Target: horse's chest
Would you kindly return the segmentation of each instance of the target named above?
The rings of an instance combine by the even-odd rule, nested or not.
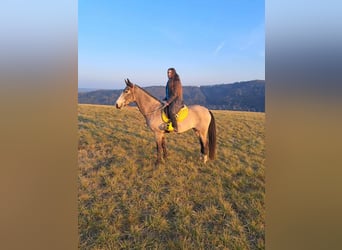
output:
[[[149,128],[153,131],[159,130],[159,126],[162,122],[161,119],[157,119],[154,118],[150,119],[146,119],[146,123]]]
[[[148,119],[146,119],[146,123],[149,128],[153,129],[153,124],[155,123],[154,120]]]
[[[146,124],[149,128],[151,125],[151,120],[147,118],[146,119]]]

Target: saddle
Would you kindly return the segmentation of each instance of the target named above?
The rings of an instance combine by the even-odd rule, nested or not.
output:
[[[183,106],[175,116],[178,123],[184,120],[188,115],[188,107],[185,105],[183,105]],[[165,130],[171,132],[174,130],[171,120],[170,120],[165,111],[165,109],[163,109],[162,114],[162,121],[166,123],[166,127]]]

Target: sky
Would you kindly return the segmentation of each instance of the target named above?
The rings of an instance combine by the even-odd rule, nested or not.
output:
[[[183,85],[193,86],[229,83],[259,79],[265,79],[265,5],[263,0],[176,0],[172,1],[156,0],[104,0],[100,1],[78,0],[78,68],[79,88],[123,89],[125,85],[124,79],[128,78],[134,83],[143,86],[165,85],[167,81],[167,68],[174,67],[179,75]]]

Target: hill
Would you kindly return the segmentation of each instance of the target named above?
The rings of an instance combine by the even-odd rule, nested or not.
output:
[[[183,90],[184,102],[189,105],[193,104],[197,104],[205,106],[210,109],[223,110],[253,111],[258,112],[265,112],[265,80],[255,80],[253,81],[240,82],[229,84],[222,84],[207,86],[183,86]],[[83,92],[79,92],[78,97],[79,104],[86,104],[113,105],[120,94],[122,90],[95,90],[97,91]],[[165,86],[152,86],[143,88],[159,99],[165,98]]]
[[[98,90],[99,89],[89,88],[78,88],[78,92],[80,93],[85,92],[90,92]]]
[[[78,105],[79,138],[78,155],[79,168],[78,177],[79,188],[78,199],[80,249],[265,249],[265,243],[265,130],[265,113],[226,111],[213,111],[217,125],[218,145],[217,158],[204,165],[199,161],[200,147],[198,140],[193,131],[189,131],[182,134],[167,134],[167,145],[169,152],[169,160],[158,168],[154,168],[155,154],[155,144],[152,132],[146,127],[144,119],[135,106],[118,111],[112,106]]]

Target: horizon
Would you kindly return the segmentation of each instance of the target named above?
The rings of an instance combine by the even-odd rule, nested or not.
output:
[[[222,85],[226,85],[240,83],[244,83],[254,81],[265,81],[265,79],[251,79],[253,80],[240,81],[236,81],[228,83],[218,83],[210,84],[192,85],[184,85],[183,83],[183,87],[202,87],[211,86]],[[122,90],[124,89],[126,85],[124,84],[123,86],[118,88],[114,88],[108,87],[109,88],[93,87],[82,87],[78,86],[78,91],[79,89],[92,90]],[[145,88],[152,87],[165,87],[165,85],[161,84],[154,84],[143,86],[139,84],[133,83],[141,87]]]
[[[174,67],[179,75],[184,86],[190,86],[213,85],[218,83],[246,81],[243,79],[265,79],[265,4],[263,0],[253,1],[226,1],[222,0],[213,2],[205,1],[192,1],[156,2],[151,0],[126,2],[121,0],[96,2],[79,1],[78,69],[79,75],[78,88],[113,89],[121,89],[125,86],[124,79],[128,78],[143,87],[159,84],[165,85],[167,81],[167,71],[168,67]]]

